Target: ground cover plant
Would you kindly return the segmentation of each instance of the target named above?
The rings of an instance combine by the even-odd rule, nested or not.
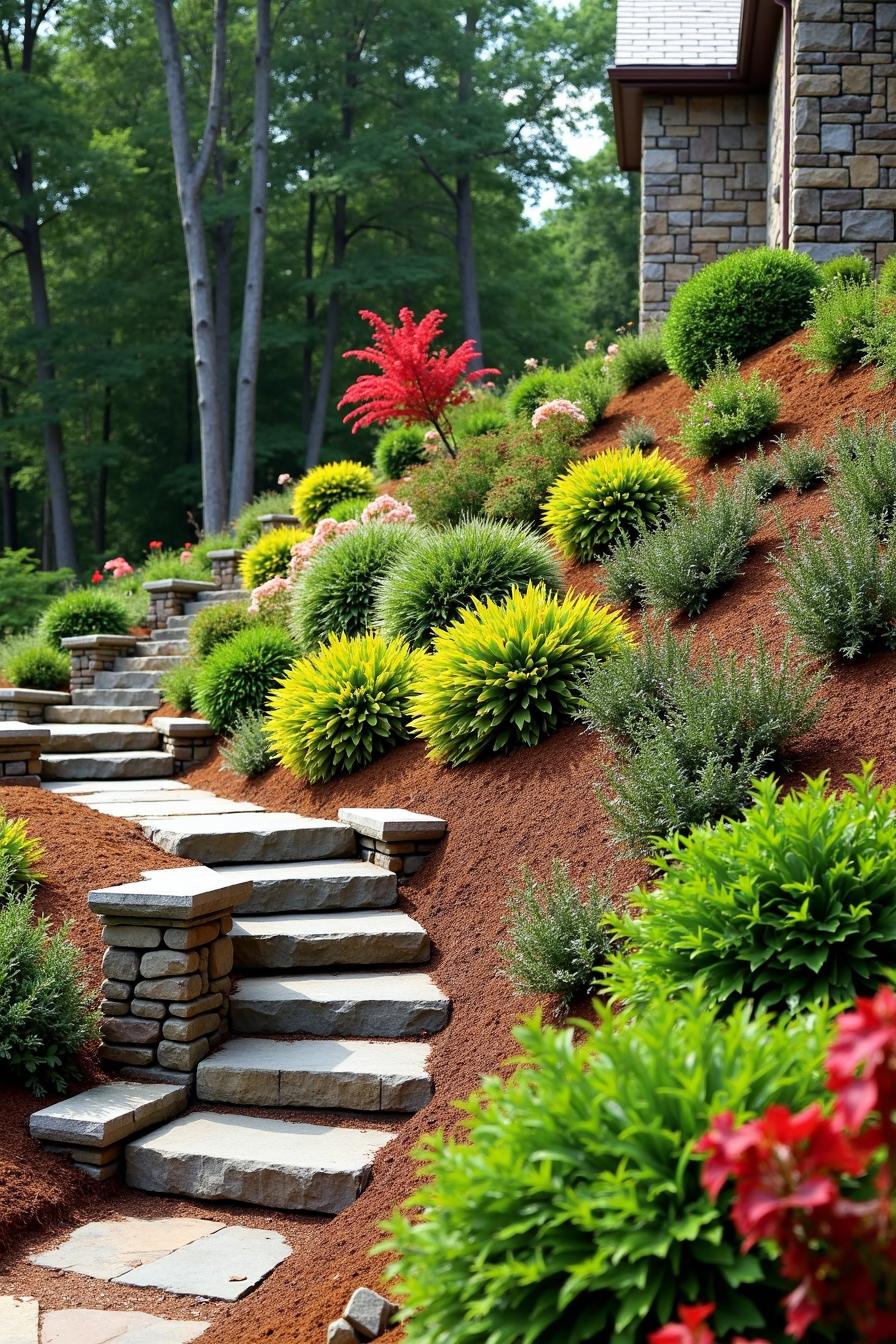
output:
[[[221,742],[219,750],[225,768],[233,773],[249,778],[259,775],[273,765],[275,758],[267,732],[265,713],[257,711],[251,711],[239,716],[229,736]]]
[[[812,312],[812,295],[819,282],[819,269],[807,254],[768,248],[761,248],[733,253],[704,267],[676,290],[663,331],[663,346],[670,368],[692,387],[699,387],[720,357],[739,360],[797,330]]]
[[[795,347],[799,355],[820,372],[829,373],[839,370],[860,359],[866,348],[876,317],[878,302],[875,288],[869,283],[858,283],[851,279],[837,278],[814,294],[814,312],[804,325],[808,333],[808,338]]]
[[[209,722],[216,733],[233,731],[242,716],[265,709],[269,695],[297,656],[296,645],[288,633],[277,627],[264,624],[254,624],[213,649],[196,672],[193,696],[195,707]]]
[[[419,464],[425,460],[424,431],[421,425],[396,425],[386,430],[377,441],[374,456],[375,467],[380,478],[385,481],[396,480],[403,476],[410,468]]]
[[[240,560],[240,575],[244,588],[254,589],[276,577],[287,577],[290,572],[293,547],[308,539],[310,532],[306,529],[283,525],[265,532],[245,550]]]
[[[814,446],[808,435],[802,433],[794,442],[782,435],[777,441],[777,450],[774,460],[783,486],[797,494],[801,494],[824,481],[828,474],[828,459],[825,451]]]
[[[757,438],[776,420],[780,410],[780,393],[773,382],[763,379],[757,370],[744,379],[735,360],[718,357],[680,420],[679,443],[693,456],[709,458],[730,449],[742,446]]]
[[[714,1117],[728,1109],[749,1120],[773,1103],[799,1108],[820,1096],[831,1014],[824,1010],[777,1022],[743,1004],[721,1021],[698,987],[676,1001],[659,997],[640,1015],[596,1006],[597,1025],[581,1024],[579,1045],[571,1030],[548,1031],[537,1018],[517,1030],[523,1064],[507,1081],[491,1077],[463,1107],[467,1132],[463,1141],[428,1134],[419,1148],[421,1185],[389,1225],[397,1282],[409,1311],[404,1327],[409,1344],[552,1344],[635,1344],[671,1317],[676,1301],[716,1302],[722,1332],[767,1326],[780,1334],[780,1283],[772,1257],[760,1243],[744,1254],[729,1218],[730,1194],[713,1202],[701,1184],[702,1159],[694,1148]]]
[[[661,325],[651,325],[639,334],[635,332],[621,332],[611,351],[607,364],[607,377],[614,392],[627,392],[654,377],[667,371],[669,367],[664,348],[663,330]]]
[[[868,329],[864,353],[861,360],[862,365],[875,367],[876,372],[872,385],[872,390],[880,390],[896,380],[896,304],[891,296],[884,296],[878,303],[874,320]]]
[[[630,419],[623,426],[619,433],[619,439],[622,447],[647,451],[655,446],[657,439],[656,430],[642,419]]]
[[[68,688],[71,671],[70,655],[39,635],[16,635],[4,641],[0,653],[0,665],[7,680],[11,686],[43,690],[62,690]]]
[[[590,662],[614,656],[630,636],[621,614],[596,604],[592,598],[570,593],[561,600],[537,586],[515,591],[502,602],[473,600],[453,625],[435,635],[435,652],[420,663],[412,711],[413,732],[426,741],[432,758],[457,766],[485,755],[535,744],[573,716],[578,702],[578,680]]]
[[[474,599],[501,601],[514,590],[537,584],[550,593],[560,593],[564,586],[557,558],[546,541],[524,526],[487,519],[474,519],[440,531],[418,530],[407,547],[384,576],[376,601],[375,622],[388,638],[401,637],[414,648],[429,648],[438,632],[453,623]]]
[[[125,604],[110,593],[94,591],[91,587],[72,590],[52,600],[39,623],[39,633],[58,649],[62,647],[61,641],[65,638],[96,634],[126,635],[129,629],[128,613]]]
[[[315,784],[360,769],[409,735],[409,707],[420,659],[402,640],[386,640],[376,633],[352,637],[333,634],[317,652],[296,662],[271,696],[268,733],[276,759],[297,776]]]
[[[188,637],[190,648],[194,657],[202,661],[215,647],[251,624],[251,618],[245,603],[241,601],[228,602],[211,604],[204,610],[197,613],[189,628]]]
[[[292,511],[304,528],[310,528],[321,519],[330,515],[331,509],[342,501],[353,499],[368,501],[375,496],[375,481],[370,468],[359,462],[348,460],[342,460],[313,467],[295,486],[292,497]]]
[[[828,444],[834,455],[835,473],[829,494],[835,512],[845,520],[858,512],[872,522],[881,536],[885,536],[896,517],[896,423],[881,417],[871,423],[858,414],[849,424],[840,423]]]
[[[878,275],[878,285],[880,293],[889,296],[896,296],[896,265],[895,254],[891,254],[883,262]]]
[[[595,560],[621,539],[630,538],[655,525],[685,499],[688,489],[687,476],[681,469],[656,451],[647,454],[631,449],[607,450],[593,457],[576,462],[553,484],[544,509],[544,518],[551,538],[564,555],[586,563]]]

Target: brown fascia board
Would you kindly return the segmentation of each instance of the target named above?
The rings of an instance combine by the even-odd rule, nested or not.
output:
[[[689,95],[756,92],[768,87],[781,10],[774,0],[744,0],[737,65],[731,66],[612,66],[608,71],[611,90],[619,167],[625,171],[639,171],[641,164],[641,125],[644,94]]]

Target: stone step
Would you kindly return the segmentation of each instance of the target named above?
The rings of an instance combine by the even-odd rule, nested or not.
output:
[[[154,637],[148,640],[139,642],[135,647],[135,655],[142,657],[182,657],[187,655],[189,651],[189,641],[185,639],[177,639],[167,632],[158,632],[159,638]]]
[[[73,724],[50,724],[50,751],[57,753],[154,751],[158,749],[160,741],[158,732],[151,727],[130,725],[121,722],[105,725],[90,722]]]
[[[199,595],[196,600],[184,604],[184,615],[194,615],[210,606],[230,602],[248,601],[251,595],[249,591],[245,589],[223,590],[215,592],[206,592]]]
[[[340,857],[353,853],[355,846],[354,832],[344,824],[285,813],[270,812],[237,814],[222,816],[172,818],[161,822],[147,821],[142,828],[150,840],[168,853],[193,859],[206,864],[238,864],[297,861]]]
[[[330,974],[323,973],[282,977],[240,977],[231,998],[231,1021],[234,1031],[244,1034],[382,1037],[391,1039],[440,1031],[448,1021],[451,1003],[427,973],[418,972],[345,972]]]
[[[192,622],[192,617],[184,615],[169,617],[166,623],[165,631],[174,632],[185,632]]]
[[[46,723],[71,724],[116,724],[143,725],[146,715],[142,708],[110,705],[78,705],[65,706],[49,706],[45,713]]]
[[[161,674],[153,671],[139,672],[114,671],[97,673],[94,682],[94,688],[102,690],[106,689],[119,690],[129,689],[134,690],[145,689],[154,690],[158,688]]]
[[[42,756],[44,778],[51,780],[81,780],[94,779],[115,780],[164,777],[173,775],[174,759],[164,751],[148,751],[114,752],[47,753]]]
[[[350,858],[313,862],[231,865],[221,870],[253,881],[253,895],[241,908],[240,915],[258,915],[296,913],[319,910],[351,910],[388,908],[397,902],[397,880],[395,874],[368,862]]]
[[[162,673],[179,664],[182,660],[180,656],[156,654],[153,655],[129,657],[116,659],[114,666],[114,672],[151,672]]]
[[[198,1065],[196,1081],[197,1096],[200,1101],[249,1106],[305,1107],[367,1111],[417,1111],[428,1103],[434,1090],[427,1068],[430,1045],[411,1041],[327,1040],[280,1041],[246,1037],[232,1039]]]
[[[182,795],[161,795],[147,800],[142,798],[123,800],[103,801],[101,810],[109,814],[142,821],[151,819],[160,823],[169,817],[215,815],[263,811],[258,805],[245,801],[221,799],[209,793],[192,789]]]
[[[405,913],[397,910],[377,911],[362,910],[336,913],[290,914],[244,917],[242,910],[231,931],[236,964],[239,969],[287,970],[310,967],[407,965],[429,961],[430,941],[425,929]]]
[[[43,788],[51,792],[87,797],[97,795],[116,796],[125,791],[129,794],[146,792],[154,794],[161,791],[168,793],[188,791],[189,786],[181,781],[172,778],[159,780],[148,779],[144,780],[136,779],[124,783],[112,780],[87,780],[68,782],[51,782],[43,784]]]
[[[388,1131],[305,1124],[253,1117],[196,1111],[126,1145],[126,1182],[136,1189],[212,1200],[225,1199],[273,1208],[332,1214],[347,1208],[370,1182],[375,1153],[395,1136]]]
[[[128,811],[124,811],[125,807],[137,806],[139,817],[155,815],[154,808],[163,804],[167,805],[179,797],[177,791],[170,792],[164,787],[173,782],[167,778],[158,780],[106,781],[111,786],[109,792],[83,792],[72,795],[82,804],[105,814],[129,817],[135,815]]]
[[[158,709],[161,703],[161,698],[158,690],[137,689],[113,690],[94,688],[76,690],[72,692],[72,702],[76,705],[121,706],[140,708],[146,714]]]

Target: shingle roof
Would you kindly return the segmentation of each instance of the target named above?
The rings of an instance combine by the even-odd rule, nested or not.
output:
[[[742,4],[739,0],[618,0],[616,36],[616,65],[653,66],[726,66],[736,64]]]

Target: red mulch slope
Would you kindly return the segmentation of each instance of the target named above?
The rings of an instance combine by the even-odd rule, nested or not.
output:
[[[453,1101],[473,1088],[482,1072],[497,1070],[513,1049],[511,1027],[527,1006],[500,977],[496,944],[500,939],[508,883],[524,861],[545,872],[554,856],[569,861],[574,877],[610,876],[619,896],[646,873],[641,864],[618,860],[591,785],[608,758],[602,742],[569,727],[535,749],[458,770],[429,763],[420,744],[407,744],[353,777],[310,789],[279,770],[247,785],[211,761],[190,776],[191,782],[219,792],[314,815],[332,816],[341,804],[401,805],[447,817],[450,836],[427,866],[404,890],[402,904],[429,929],[434,944],[433,973],[455,1003],[452,1024],[432,1041],[436,1099],[422,1114],[404,1123],[394,1143],[379,1156],[374,1183],[352,1208],[329,1223],[303,1229],[295,1219],[297,1253],[245,1302],[222,1311],[208,1336],[210,1343],[318,1344],[358,1283],[376,1283],[377,1267],[367,1256],[379,1236],[378,1222],[415,1187],[409,1152],[421,1134],[458,1124]],[[878,655],[837,673],[828,687],[827,707],[820,725],[800,747],[799,769],[831,768],[835,779],[866,757],[876,757],[884,780],[896,780],[896,731],[889,710],[896,681],[896,655]],[[785,341],[749,362],[777,381],[783,393],[782,423],[774,432],[807,432],[819,442],[841,417],[859,410],[896,416],[896,392],[871,393],[869,373],[857,370],[832,378],[811,375]],[[769,513],[742,577],[695,624],[699,649],[712,637],[724,648],[751,648],[753,625],[761,627],[772,649],[780,647],[784,626],[774,607],[777,578],[767,559],[779,533]],[[670,439],[690,393],[666,375],[615,401],[587,449],[595,452],[613,442],[624,420],[637,415],[655,425],[663,452],[680,457]],[[823,490],[800,499],[779,495],[775,509],[787,527],[816,522],[827,509]],[[60,837],[61,863],[68,863],[68,848],[96,850],[120,836],[93,830],[113,824],[81,815],[76,834]],[[570,582],[586,591],[600,591],[600,568],[569,566]],[[75,872],[65,887],[71,909],[83,902],[87,873]],[[685,462],[693,480],[709,477],[706,467]],[[114,857],[115,880],[125,876]]]

